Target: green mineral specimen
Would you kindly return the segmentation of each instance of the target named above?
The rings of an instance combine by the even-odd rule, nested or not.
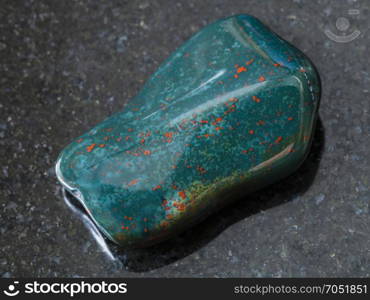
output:
[[[109,239],[123,246],[134,247],[148,246],[168,238],[186,229],[240,196],[270,184],[290,174],[297,169],[305,158],[309,148],[316,119],[320,93],[319,77],[310,61],[298,50],[275,34],[254,17],[243,15],[237,15],[216,22],[202,29],[172,54],[151,77],[136,97],[127,102],[123,111],[110,117],[74,141],[63,150],[56,164],[57,176],[61,183],[79,199],[99,228]]]

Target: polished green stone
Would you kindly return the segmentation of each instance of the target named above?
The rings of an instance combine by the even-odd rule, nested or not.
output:
[[[61,153],[56,166],[57,175],[62,184],[79,199],[102,232],[113,241],[124,246],[145,246],[164,240],[188,228],[211,213],[244,194],[263,187],[292,173],[303,161],[309,149],[318,108],[320,89],[318,75],[309,60],[298,50],[275,34],[254,17],[243,15],[237,15],[216,22],[202,29],[172,54],[151,77],[136,97],[127,102],[123,111],[110,117],[74,141]]]

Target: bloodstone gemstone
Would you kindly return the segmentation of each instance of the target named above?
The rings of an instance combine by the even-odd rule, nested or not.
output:
[[[61,183],[79,199],[100,230],[111,240],[123,246],[132,247],[145,247],[164,240],[187,229],[230,202],[285,177],[295,171],[306,157],[314,130],[320,95],[319,77],[309,59],[297,49],[279,37],[254,17],[246,15],[236,15],[216,22],[203,28],[173,53],[159,68],[146,83],[136,97],[127,102],[122,111],[108,118],[74,141],[62,151],[56,165],[57,176]]]

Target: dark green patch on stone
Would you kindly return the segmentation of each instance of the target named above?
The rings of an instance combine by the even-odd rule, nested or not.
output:
[[[59,180],[78,197],[98,226],[110,239],[124,246],[145,246],[164,240],[187,228],[241,195],[263,187],[288,175],[298,168],[308,151],[317,114],[320,92],[318,75],[309,60],[297,49],[276,35],[255,18],[247,15],[239,15],[218,21],[202,29],[171,55],[148,81],[136,97],[129,101],[122,112],[115,114],[72,142],[60,155],[56,167]]]

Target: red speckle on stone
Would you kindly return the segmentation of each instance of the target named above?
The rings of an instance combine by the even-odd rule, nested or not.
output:
[[[264,76],[260,76],[258,80],[261,82],[265,81],[265,77]]]
[[[213,123],[212,121],[212,125],[215,125],[223,120],[221,117],[217,117]]]
[[[146,143],[145,142],[145,139],[141,139],[140,142],[142,144]]]
[[[144,152],[144,155],[150,155],[151,153],[151,151],[149,150],[144,150],[143,154]]]
[[[236,73],[234,76],[234,78],[238,78],[239,77]]]
[[[246,65],[249,65],[253,63],[254,59],[252,59],[248,61],[247,60]]]
[[[289,122],[290,121],[293,120],[293,117],[288,117]]]
[[[197,166],[197,169],[200,174],[203,174],[207,172],[203,167],[199,166]]]
[[[254,149],[252,148],[250,148],[246,150],[241,151],[243,152],[241,153],[248,154],[250,152],[254,151]]]
[[[185,207],[186,207],[184,203],[182,203],[174,202],[173,205],[178,211],[185,211]]]
[[[173,134],[172,132],[167,132],[163,135],[168,138],[172,138]]]
[[[134,185],[138,183],[138,180],[136,179],[133,180],[128,183],[128,186],[130,186]]]
[[[105,144],[100,144],[99,146],[100,148],[104,148],[105,146]]]
[[[178,194],[182,199],[186,199],[186,195],[185,191],[179,191]]]
[[[161,189],[161,185],[158,185],[152,188],[153,191],[160,189]]]
[[[77,143],[81,143],[83,140],[83,138],[81,138],[77,140]]]
[[[280,136],[275,140],[275,143],[280,143],[281,142],[283,138]]]
[[[247,69],[243,66],[238,68],[237,69],[237,73],[239,73],[247,71]]]
[[[252,134],[250,135],[254,134],[254,130],[249,130],[249,134]]]
[[[235,104],[233,104],[223,113],[226,115],[230,113],[235,111],[235,106],[236,108]]]
[[[86,147],[87,152],[90,152],[95,148],[96,144],[94,143],[92,144],[91,145]]]
[[[252,96],[253,101],[257,103],[258,103],[262,100],[261,99],[255,96]]]

